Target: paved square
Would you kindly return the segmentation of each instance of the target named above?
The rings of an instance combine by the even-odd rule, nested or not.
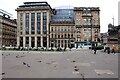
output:
[[[83,50],[77,49],[75,50],[63,52],[46,52],[34,51],[30,51],[29,53],[26,51],[3,51],[2,54],[3,54],[2,59],[2,72],[6,74],[2,75],[3,78],[84,78],[118,78],[118,54],[109,54],[99,51],[97,51],[97,54],[93,54],[95,53],[91,50],[86,50],[88,49]]]

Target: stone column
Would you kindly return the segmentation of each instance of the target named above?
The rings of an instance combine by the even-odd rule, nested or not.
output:
[[[67,42],[67,49],[68,47],[68,40],[66,40]]]
[[[56,47],[58,47],[58,40],[56,40]]]
[[[17,23],[17,47],[21,46],[20,45],[20,22],[19,17],[20,19],[19,14],[19,13],[18,11],[17,16],[18,20],[17,21],[18,25]],[[2,33],[2,24],[0,24],[1,30]],[[2,45],[2,40],[1,43]],[[1,34],[1,36],[2,36],[2,35]]]
[[[31,35],[31,13],[29,13],[29,35]]]
[[[29,36],[29,48],[31,48],[31,36]]]
[[[35,11],[35,35],[37,35],[37,13]]]
[[[25,48],[26,40],[24,35],[23,38],[23,48]]]
[[[47,36],[47,48],[49,48],[49,36]]]
[[[41,34],[43,34],[43,13],[41,11]]]
[[[49,48],[49,12],[47,12],[47,48]]]
[[[37,48],[37,36],[35,36],[35,48]]]
[[[63,40],[60,40],[60,49],[62,46],[61,47],[62,43],[61,41]]]
[[[65,40],[63,40],[63,48],[65,48]]]
[[[21,46],[20,45],[20,38],[18,34],[17,39],[17,47]],[[1,45],[2,45],[2,39],[1,41]],[[1,47],[2,47],[3,46],[1,46]]]
[[[43,47],[43,36],[41,36],[41,47]]]
[[[41,47],[43,47],[43,34],[42,36],[43,32],[43,12],[41,12]]]
[[[35,48],[37,48],[37,14],[35,10]]]

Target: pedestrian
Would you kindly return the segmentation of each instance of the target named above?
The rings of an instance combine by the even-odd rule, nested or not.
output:
[[[95,47],[94,48],[94,54],[96,54],[96,50],[97,51]]]
[[[72,46],[71,48],[70,46],[70,52],[71,50]]]
[[[115,46],[113,45],[112,49],[112,53],[116,54],[115,53]]]
[[[107,48],[107,53],[110,54],[110,47]]]
[[[112,52],[113,53],[115,54],[115,49],[113,47]]]

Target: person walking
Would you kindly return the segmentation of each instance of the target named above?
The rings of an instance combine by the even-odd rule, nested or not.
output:
[[[96,54],[96,50],[97,51],[95,46],[94,49],[94,54]]]
[[[116,54],[115,53],[115,46],[113,45],[112,49],[112,53]]]
[[[110,47],[107,47],[107,53],[110,54]]]

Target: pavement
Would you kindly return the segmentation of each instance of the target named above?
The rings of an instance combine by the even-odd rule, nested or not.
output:
[[[4,78],[118,78],[118,53],[114,54],[108,54],[104,52],[100,51],[97,51],[97,54],[94,54],[94,51],[87,49],[75,49],[71,51],[61,52],[51,52],[33,51],[28,51],[30,52],[24,51],[2,51],[2,73],[5,73],[1,76]]]

